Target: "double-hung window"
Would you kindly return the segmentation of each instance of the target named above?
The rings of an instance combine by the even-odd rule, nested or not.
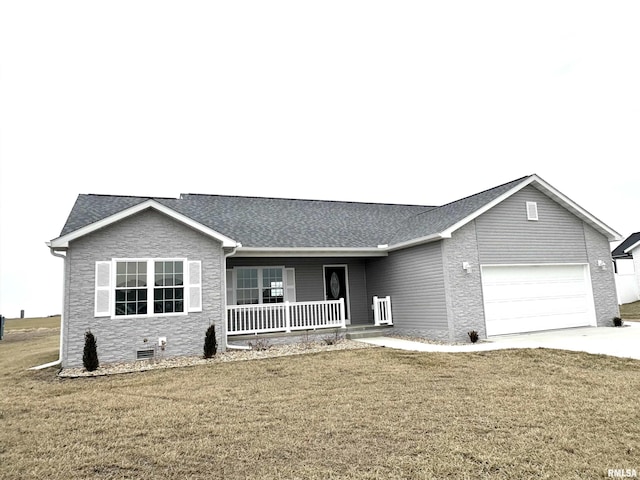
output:
[[[233,283],[235,292],[235,304],[240,305],[270,303],[280,303],[284,302],[285,289],[284,282],[284,267],[236,267]]]
[[[96,292],[95,315],[119,317],[132,316],[148,316],[185,314],[189,311],[201,311],[201,262],[183,259],[115,259],[111,261],[96,262]]]
[[[184,267],[182,261],[154,261],[154,268],[155,279],[154,286],[154,314],[184,312]]]
[[[146,315],[148,312],[148,279],[147,268],[148,262],[144,261],[122,261],[116,263],[115,305],[115,315],[119,316],[124,315]]]

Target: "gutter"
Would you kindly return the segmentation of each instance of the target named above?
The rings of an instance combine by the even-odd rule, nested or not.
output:
[[[65,265],[63,276],[63,298],[61,316],[60,333],[59,352],[58,359],[52,362],[29,368],[29,370],[40,370],[54,366],[61,365],[62,361],[63,340],[64,332],[64,324],[65,316],[64,312],[65,308],[65,304],[64,300],[66,279],[66,255],[55,251],[55,248],[51,246],[51,242],[46,242],[51,254],[56,257],[64,259]]]
[[[411,240],[394,244],[390,246],[379,246],[386,248],[386,251],[390,252],[410,247],[432,242],[447,238],[451,238],[451,234],[448,230],[443,232],[437,233]]]

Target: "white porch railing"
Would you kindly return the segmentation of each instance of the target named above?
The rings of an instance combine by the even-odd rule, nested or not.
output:
[[[346,328],[344,298],[339,300],[304,302],[288,302],[273,304],[259,304],[227,306],[227,335],[253,334],[273,332],[289,332],[297,330],[311,330],[326,328]]]
[[[393,321],[391,307],[391,300],[389,296],[383,298],[379,298],[375,295],[373,298],[373,304],[372,306],[374,314],[374,323],[376,326],[381,325],[392,325]]]

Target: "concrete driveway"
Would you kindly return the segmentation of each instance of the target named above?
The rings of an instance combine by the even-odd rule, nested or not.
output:
[[[417,351],[444,352],[468,352],[518,348],[546,348],[579,351],[595,354],[602,354],[627,358],[640,359],[640,323],[626,322],[623,327],[584,327],[550,331],[508,335],[494,337],[476,344],[452,345],[429,344],[390,337],[376,337],[359,339],[359,341],[389,348]]]

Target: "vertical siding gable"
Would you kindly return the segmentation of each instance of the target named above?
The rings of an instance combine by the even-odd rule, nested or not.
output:
[[[532,186],[527,186],[476,219],[476,225],[479,259],[482,264],[541,263],[582,263],[587,261],[583,222],[559,204]],[[528,220],[526,202],[536,202],[538,211],[538,220],[534,221]]]

